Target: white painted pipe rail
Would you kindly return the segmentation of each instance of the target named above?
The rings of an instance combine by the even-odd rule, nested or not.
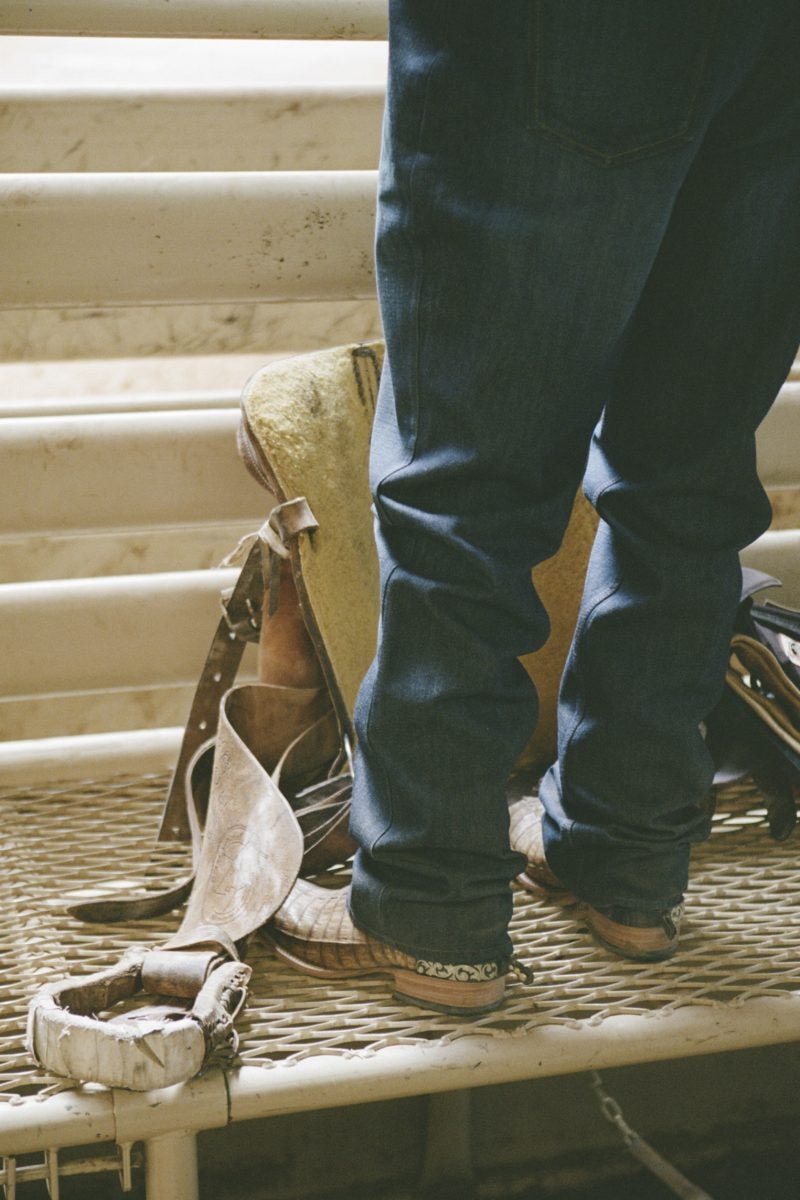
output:
[[[0,361],[25,362],[190,354],[267,354],[297,352],[357,341],[373,341],[380,336],[380,323],[375,295],[363,300],[294,301],[282,303],[131,305],[103,309],[83,307],[2,309],[0,305]]]
[[[7,418],[0,429],[0,536],[41,534],[49,536],[73,530],[144,530],[152,527],[230,522],[251,519],[255,524],[265,516],[270,504],[268,494],[246,473],[236,449],[237,408],[219,410],[104,414],[80,416]]]
[[[278,1064],[269,1070],[247,1066],[232,1072],[212,1071],[187,1083],[149,1093],[116,1091],[69,1092],[4,1107],[0,1135],[0,1155],[34,1154],[53,1146],[66,1147],[114,1140],[123,1145],[189,1130],[219,1129],[232,1121],[502,1083],[626,1065],[700,1055],[793,1041],[800,1038],[800,1004],[795,996],[749,1000],[737,1006],[689,1006],[655,1016],[613,1016],[594,1026],[583,1021],[578,1029],[565,1025],[542,1026],[523,1036],[500,1038],[466,1035],[450,1042],[386,1047],[370,1055],[345,1057],[320,1055],[286,1066]]]
[[[0,170],[6,172],[68,172],[147,171],[154,172],[374,169],[378,161],[384,87],[356,84],[339,85],[272,86],[262,74],[243,74],[238,84],[221,85],[212,78],[205,85],[131,83],[100,86],[93,80],[69,87],[47,80],[23,87],[0,86]]]
[[[173,37],[303,39],[308,38],[342,39],[383,39],[387,31],[387,0],[169,0],[168,4],[162,0],[3,0],[0,33],[7,34]]]
[[[146,392],[142,391],[65,395],[55,395],[24,397],[20,395],[0,396],[0,420],[15,418],[52,418],[75,416],[167,412],[195,412],[219,409],[239,409],[240,390],[221,387],[213,390]],[[5,422],[0,430],[0,442],[7,427]]]
[[[766,486],[800,486],[800,383],[788,382],[782,389],[776,402],[758,432],[758,453],[761,476]]]
[[[196,683],[219,616],[219,591],[234,584],[238,571],[226,569],[13,584],[0,586],[0,627],[4,632],[4,650],[0,667],[0,694],[8,699],[123,687],[131,689]]]
[[[0,306],[15,308],[236,301],[368,298],[374,294],[372,251],[376,173],[362,172],[189,173],[10,175],[0,178],[0,243],[4,248],[4,268],[0,285]]]
[[[4,786],[41,784],[42,779],[57,781],[110,777],[116,775],[138,776],[172,770],[177,758],[183,733],[183,725],[155,729],[131,730],[58,737],[29,738],[0,742],[0,778]]]
[[[268,508],[268,495],[246,472],[236,450],[237,404],[231,407],[157,412],[101,412],[83,415],[7,417],[0,428],[0,537],[27,534],[51,535],[74,530],[144,529],[153,527],[257,520]],[[765,486],[799,485],[796,436],[800,407],[787,402],[777,404],[763,428],[761,472]]]

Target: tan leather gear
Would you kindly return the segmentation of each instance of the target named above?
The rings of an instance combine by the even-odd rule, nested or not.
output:
[[[293,541],[290,549],[293,572],[303,614],[344,729],[349,730],[356,693],[375,651],[378,615],[378,567],[373,535],[368,476],[369,443],[383,357],[382,342],[316,353],[272,364],[254,375],[243,392],[239,445],[251,473],[282,501],[303,496],[315,517],[317,529]],[[521,660],[537,687],[540,707],[537,729],[520,757],[520,764],[545,766],[555,759],[557,695],[560,679],[575,627],[589,555],[597,521],[594,510],[579,493],[562,546],[555,556],[534,568],[533,576],[552,625],[546,646]]]
[[[254,375],[244,390],[239,445],[247,466],[272,494],[274,506],[260,531],[246,542],[244,567],[231,594],[223,597],[223,610],[192,706],[161,826],[159,840],[193,840],[195,873],[166,892],[83,903],[72,910],[88,920],[126,919],[162,912],[191,895],[181,928],[166,944],[86,981],[66,980],[42,990],[30,1006],[29,1049],[47,1069],[115,1086],[152,1088],[190,1077],[212,1055],[235,1044],[233,1018],[244,997],[248,972],[237,955],[248,934],[266,922],[287,897],[301,869],[309,872],[346,857],[353,848],[346,831],[353,710],[357,689],[375,651],[378,611],[378,573],[368,486],[369,443],[384,350],[379,343],[325,351],[275,363]],[[534,572],[553,627],[547,646],[522,661],[535,678],[540,698],[539,726],[521,761],[543,765],[554,757],[557,688],[577,614],[594,521],[592,510],[579,498],[561,552]],[[437,1002],[431,991],[444,985],[392,954],[391,964],[359,934],[352,946],[340,948],[351,968],[388,966],[398,992]],[[182,1015],[97,1019],[98,1010],[141,989],[178,996],[195,1003]],[[260,640],[261,684],[232,687],[246,642]],[[463,999],[463,1011],[495,1006],[502,997],[502,980],[473,983]],[[451,996],[449,1011],[457,1011],[462,1001]]]

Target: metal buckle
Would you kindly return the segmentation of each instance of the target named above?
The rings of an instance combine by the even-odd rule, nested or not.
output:
[[[231,638],[248,642],[255,642],[259,640],[261,628],[261,612],[253,603],[250,597],[245,597],[244,604],[247,614],[234,619],[228,607],[233,597],[234,589],[225,589],[220,594],[220,604],[223,618],[230,632]]]

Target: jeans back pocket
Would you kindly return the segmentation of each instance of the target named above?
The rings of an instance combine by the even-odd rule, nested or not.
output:
[[[529,127],[537,133],[555,139],[606,167],[669,149],[691,137],[714,40],[720,5],[716,0],[532,0],[530,34],[531,97]]]

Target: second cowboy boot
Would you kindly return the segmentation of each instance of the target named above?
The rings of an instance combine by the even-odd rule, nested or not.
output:
[[[579,901],[560,881],[550,868],[545,857],[541,825],[543,809],[538,799],[523,798],[510,807],[510,835],[512,848],[526,855],[528,867],[517,879],[518,884],[530,893],[562,905],[579,905],[579,912],[593,936],[603,946],[619,956],[638,961],[660,961],[671,957],[677,951],[683,905],[657,914],[613,907],[600,909]]]

